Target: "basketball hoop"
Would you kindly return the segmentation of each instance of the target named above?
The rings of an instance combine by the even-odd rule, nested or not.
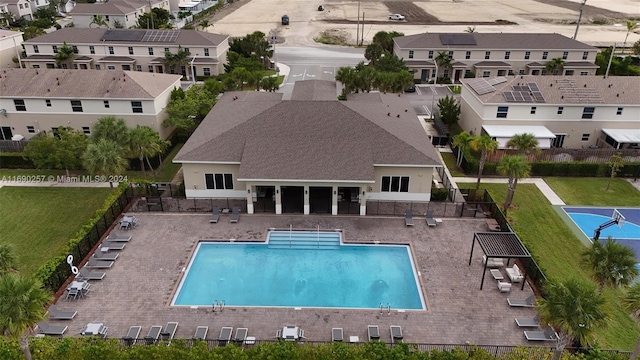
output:
[[[626,218],[616,209],[614,209],[612,214],[611,219],[617,224],[619,228],[622,228],[625,222]]]

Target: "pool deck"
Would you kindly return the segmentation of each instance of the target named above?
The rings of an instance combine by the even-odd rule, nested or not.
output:
[[[392,217],[353,216],[253,215],[242,214],[238,224],[230,224],[228,215],[222,215],[217,225],[209,223],[210,214],[134,213],[139,220],[138,227],[127,232],[132,238],[102,281],[91,281],[91,290],[86,298],[73,301],[57,300],[57,307],[63,310],[78,310],[77,316],[71,321],[50,321],[50,323],[68,325],[67,336],[79,336],[82,327],[90,322],[102,321],[109,327],[108,338],[119,338],[125,335],[130,325],[142,325],[141,339],[153,325],[165,326],[170,321],[180,322],[175,338],[191,338],[197,326],[205,325],[209,327],[208,339],[216,339],[222,326],[249,327],[249,335],[261,340],[273,340],[277,329],[289,324],[301,327],[309,341],[330,341],[332,327],[343,327],[346,340],[355,334],[362,342],[367,340],[367,325],[379,325],[382,341],[390,342],[389,325],[401,325],[405,341],[415,343],[443,344],[520,345],[528,344],[513,318],[535,316],[535,310],[530,308],[509,308],[506,297],[526,299],[532,292],[528,285],[521,291],[519,284],[514,284],[510,294],[500,293],[488,269],[485,278],[484,290],[479,290],[482,274],[481,249],[475,246],[471,267],[468,264],[474,232],[486,232],[485,219],[446,218],[437,227],[428,228],[423,218],[414,217],[414,227],[405,227],[404,218]],[[402,312],[392,309],[390,314],[376,310],[265,308],[229,307],[213,313],[211,307],[190,308],[169,306],[173,294],[198,240],[205,239],[230,239],[264,241],[268,228],[288,229],[290,225],[299,229],[344,229],[345,242],[373,242],[410,244],[421,276],[422,290],[429,310]]]

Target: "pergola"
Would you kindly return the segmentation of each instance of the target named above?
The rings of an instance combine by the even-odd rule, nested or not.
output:
[[[477,240],[487,260],[484,264],[480,289],[482,290],[486,273],[487,265],[492,258],[507,259],[507,267],[511,258],[531,258],[531,255],[516,234],[511,232],[483,232],[474,234],[469,262],[469,266],[471,265],[475,244]],[[526,273],[524,273],[525,278],[522,282],[522,290],[526,281]]]

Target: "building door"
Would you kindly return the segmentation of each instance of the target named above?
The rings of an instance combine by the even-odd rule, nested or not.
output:
[[[260,212],[275,213],[275,186],[256,186],[256,190],[253,196],[254,212]]]
[[[566,134],[555,134],[556,136],[554,140],[553,139],[552,147],[555,148],[562,148],[565,138]]]
[[[283,213],[304,213],[304,187],[300,186],[281,186],[281,198]]]
[[[360,187],[338,187],[338,214],[359,214],[359,195]]]
[[[421,72],[421,82],[426,82],[428,77],[428,70],[426,69],[422,69]]]
[[[0,140],[12,140],[13,135],[12,132],[11,127],[6,127],[4,126],[0,128]]]
[[[324,214],[331,213],[332,197],[332,187],[310,187],[309,191],[310,213],[320,213]]]
[[[456,69],[455,72],[454,83],[458,83],[462,75],[462,70],[460,69]]]

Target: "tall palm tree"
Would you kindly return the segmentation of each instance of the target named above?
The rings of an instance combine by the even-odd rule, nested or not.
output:
[[[376,79],[377,74],[376,70],[372,67],[364,66],[356,72],[356,85],[358,90],[362,92],[370,92],[374,87]]]
[[[233,79],[240,85],[240,89],[244,91],[244,83],[250,78],[251,74],[246,68],[242,67],[237,67],[232,70],[232,71],[230,75],[232,79]]]
[[[15,265],[17,261],[13,248],[10,244],[6,243],[2,243],[0,246],[0,276],[8,272],[15,270]]]
[[[92,136],[92,140],[94,143],[102,139],[110,140],[118,144],[121,148],[126,149],[129,143],[129,130],[124,120],[125,119],[118,118],[111,116],[104,116],[106,117],[99,118],[97,124],[93,127]]]
[[[342,67],[337,70],[335,77],[335,80],[340,82],[344,85],[343,91],[343,95],[345,95],[354,92],[357,87],[357,74],[355,69],[351,67]]]
[[[252,71],[254,72],[250,72],[250,75],[248,79],[248,85],[250,86],[254,86],[256,87],[256,91],[259,91],[261,88],[261,83],[263,76],[262,72],[260,71]]]
[[[562,75],[562,72],[564,68],[565,62],[560,56],[549,61],[545,64],[545,69],[548,75]]]
[[[205,19],[205,20],[200,21],[199,25],[203,31],[207,29],[209,26],[210,25],[208,20]]]
[[[270,77],[266,77],[261,80],[261,87],[265,90],[269,92],[275,92],[279,87],[278,82],[278,78],[269,76]]]
[[[634,251],[630,248],[614,241],[610,236],[605,242],[594,240],[591,246],[583,252],[583,260],[593,271],[594,278],[601,287],[606,285],[611,286],[627,286],[633,282],[638,275],[638,270],[636,267],[636,259]]]
[[[540,151],[538,148],[539,143],[534,134],[527,133],[523,133],[514,135],[507,143],[507,147],[517,149],[519,155],[524,156],[533,153],[537,153]]]
[[[94,175],[110,176],[111,175],[120,175],[126,169],[128,164],[127,160],[123,157],[124,149],[119,145],[116,142],[103,138],[94,143],[89,144],[86,151],[83,156],[83,165],[88,172]],[[113,190],[113,183],[110,182],[111,187]]]
[[[445,69],[450,69],[452,64],[453,60],[448,54],[446,51],[442,51],[438,53],[439,54],[435,57],[435,61],[440,68]],[[438,74],[436,74],[436,79],[438,76]]]
[[[54,59],[59,68],[63,68],[64,64],[67,68],[71,68],[71,65],[75,56],[74,49],[73,47],[68,45],[65,40],[62,46],[58,48]]]
[[[626,25],[627,31],[623,45],[623,51],[626,51],[626,44],[629,34],[638,28],[638,23],[635,21],[626,20]]]
[[[554,359],[560,359],[561,354],[565,347],[577,341],[583,346],[587,345],[592,333],[602,326],[606,325],[606,313],[604,307],[606,300],[593,283],[576,279],[570,279],[563,282],[549,281],[544,287],[546,297],[538,300],[536,306],[541,318],[541,323],[549,323],[557,330],[559,338],[556,343],[556,350],[554,354]]]
[[[394,87],[395,77],[393,73],[387,72],[378,72],[376,76],[375,85],[379,91],[385,93],[392,92]]]
[[[622,302],[623,307],[631,313],[635,320],[640,322],[640,282],[636,282],[635,284],[630,287],[627,291],[626,295],[623,297]],[[635,347],[629,359],[638,359],[640,356],[640,337],[639,337]]]
[[[91,28],[91,25],[94,24],[98,27],[105,26],[103,27],[109,28],[109,24],[106,20],[102,15],[94,15],[94,16],[90,24],[89,23],[89,28]]]
[[[453,146],[459,148],[456,161],[456,166],[460,167],[465,153],[471,146],[471,144],[474,140],[476,138],[465,131],[453,136]]]
[[[144,162],[145,158],[150,165],[148,158],[163,152],[167,145],[167,142],[161,139],[157,132],[147,126],[138,125],[137,127],[130,130],[129,135],[130,144],[129,142],[128,154],[139,159],[142,171],[144,176],[146,175]]]
[[[480,152],[479,169],[477,181],[476,185],[476,189],[479,189],[482,175],[484,167],[485,166],[488,154],[495,152],[498,148],[499,145],[497,141],[492,139],[489,135],[483,135],[481,136],[476,136],[471,143],[471,147],[475,150]],[[515,192],[515,186],[514,189]]]
[[[19,341],[22,350],[27,360],[32,358],[28,343],[28,336],[35,324],[45,318],[45,305],[50,302],[52,298],[43,288],[41,284],[33,278],[26,277],[15,274],[6,274],[0,277],[0,329],[3,335],[10,337]]]
[[[522,156],[513,156],[507,155],[502,158],[498,164],[497,169],[499,173],[508,176],[508,189],[504,205],[503,210],[506,215],[515,195],[518,179],[528,177],[530,172],[530,164],[528,164]]]
[[[467,27],[466,31],[465,29],[464,32],[467,33],[476,33],[476,27],[474,26],[472,27]]]

